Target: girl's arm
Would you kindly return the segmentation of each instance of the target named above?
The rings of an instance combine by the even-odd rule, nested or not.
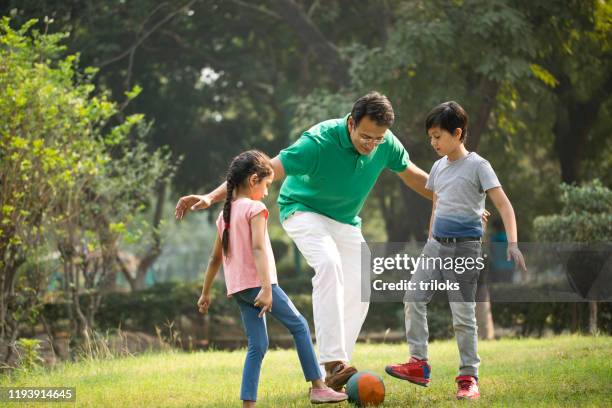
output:
[[[487,191],[487,194],[499,212],[502,218],[508,239],[508,249],[507,254],[508,260],[513,260],[518,267],[526,273],[527,270],[523,256],[521,252],[518,248],[517,228],[515,214],[512,205],[501,187],[495,187]]]
[[[207,312],[211,302],[210,290],[212,286],[215,277],[222,263],[222,248],[221,239],[217,233],[215,244],[209,260],[206,272],[201,296],[197,303],[199,311],[204,314]]]
[[[255,263],[256,269],[262,285],[261,290],[255,299],[254,306],[262,308],[259,317],[272,310],[272,293],[269,266],[269,262],[266,250],[266,242],[265,238],[266,224],[266,215],[264,210],[253,217],[250,222],[251,226],[252,242],[252,252]]]
[[[437,196],[433,191],[432,204],[432,208],[429,225],[429,230],[428,239],[432,239],[433,238],[432,231],[434,217],[436,205],[437,203]]]

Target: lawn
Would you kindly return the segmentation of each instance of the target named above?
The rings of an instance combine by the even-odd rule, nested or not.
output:
[[[387,376],[384,372],[384,364],[406,360],[407,347],[403,345],[358,344],[353,361],[359,369],[375,371],[383,377],[387,392],[384,407],[447,406],[470,404],[481,406],[595,406],[599,407],[612,406],[612,337],[559,336],[540,339],[507,339],[480,343],[479,351],[482,361],[480,374],[481,400],[475,403],[454,400],[454,379],[458,363],[458,352],[454,341],[437,341],[430,345],[430,361],[432,365],[432,385],[427,389]],[[9,377],[0,377],[0,386],[71,386],[77,389],[76,407],[240,407],[238,399],[244,350],[233,352],[211,351],[192,353],[153,353],[127,358],[62,364],[51,370],[39,370],[27,373],[17,372]],[[307,397],[308,384],[304,382],[296,355],[293,350],[272,350],[266,355],[262,372],[258,407],[310,407]],[[72,406],[76,404],[15,403],[4,405],[17,407]],[[349,407],[344,402],[340,407]]]

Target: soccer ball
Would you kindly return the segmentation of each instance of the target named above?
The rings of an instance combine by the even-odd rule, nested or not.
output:
[[[355,374],[350,378],[346,386],[349,402],[353,403],[360,407],[371,406],[376,406],[380,404],[384,401],[385,393],[385,387],[382,378],[373,372],[367,371],[363,371]]]

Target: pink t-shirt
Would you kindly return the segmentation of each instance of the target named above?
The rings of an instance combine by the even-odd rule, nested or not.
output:
[[[265,205],[261,201],[257,201],[246,198],[240,198],[232,202],[229,233],[229,257],[223,257],[223,266],[228,295],[247,289],[261,286],[261,282],[257,272],[252,252],[252,243],[250,222],[253,217],[263,212],[267,222],[268,216],[268,211]],[[266,225],[265,236],[265,249],[269,265],[270,280],[271,284],[277,284],[277,277],[274,257]],[[221,238],[224,227],[223,212],[221,212],[216,223]]]

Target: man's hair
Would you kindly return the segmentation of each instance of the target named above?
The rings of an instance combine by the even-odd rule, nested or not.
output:
[[[390,101],[386,96],[374,91],[372,91],[358,99],[354,104],[351,113],[351,115],[357,127],[363,117],[367,116],[379,126],[383,126],[389,128],[394,124],[394,112]]]
[[[464,142],[467,136],[468,126],[468,117],[466,112],[456,101],[449,101],[441,104],[432,109],[427,116],[425,124],[426,132],[433,127],[438,127],[447,131],[452,134],[454,134],[455,129],[460,128],[462,132],[460,140]]]

